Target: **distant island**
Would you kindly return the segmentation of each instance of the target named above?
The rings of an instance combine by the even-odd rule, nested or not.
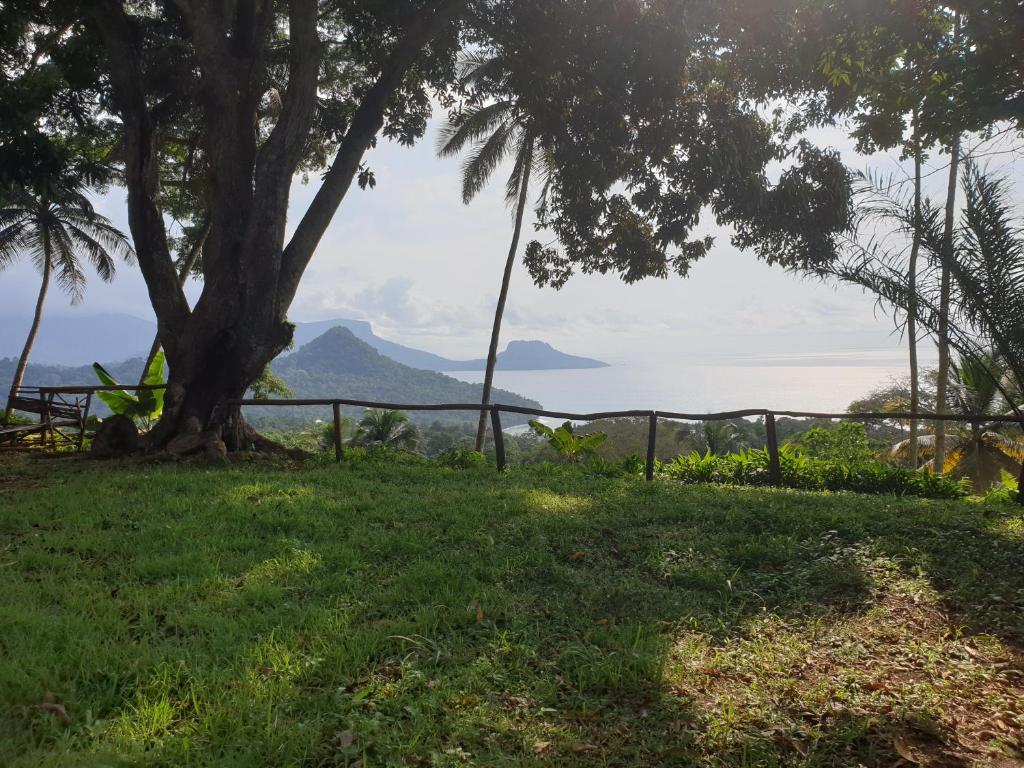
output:
[[[519,340],[509,342],[505,350],[497,355],[496,370],[541,370],[564,369],[584,369],[610,367],[607,363],[594,359],[569,354],[559,351],[546,342],[534,340],[527,341]],[[466,361],[451,361],[458,366],[449,368],[448,371],[472,371],[485,369],[486,359],[478,359]]]
[[[484,371],[486,362],[485,358],[465,360],[452,359],[383,339],[375,334],[370,323],[366,321],[343,319],[330,320],[296,324],[295,341],[297,346],[307,343],[331,328],[340,327],[348,329],[354,336],[393,360],[415,368],[440,372]],[[509,342],[504,352],[499,353],[496,366],[498,370],[539,370],[595,368],[608,367],[607,363],[595,359],[564,353],[545,342],[536,340],[517,340]]]
[[[44,317],[42,329],[34,349],[32,360],[38,363],[60,366],[88,366],[94,361],[123,361],[146,355],[156,331],[154,322],[129,315],[116,313],[101,313],[87,316],[59,315]],[[428,371],[445,372],[482,371],[485,367],[485,359],[456,360],[387,340],[376,335],[368,321],[340,319],[296,323],[294,345],[297,350],[336,326],[343,328],[381,354],[403,365]],[[539,370],[606,367],[605,362],[562,352],[542,341],[512,341],[498,357],[498,370]],[[0,358],[17,357],[20,353],[30,318],[0,318]]]

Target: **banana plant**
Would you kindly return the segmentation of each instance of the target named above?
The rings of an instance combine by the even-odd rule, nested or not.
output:
[[[574,434],[571,422],[567,421],[560,426],[553,429],[538,420],[533,420],[528,423],[536,434],[547,439],[552,448],[569,463],[577,463],[586,457],[592,456],[598,447],[605,442],[607,435],[602,432],[594,432],[584,435],[578,436]]]
[[[147,369],[142,385],[162,388],[137,390],[134,395],[123,389],[96,392],[97,396],[114,414],[126,416],[148,429],[161,416],[164,400],[164,354],[161,349],[152,359]],[[94,362],[92,367],[100,381],[107,386],[122,387],[101,364]]]

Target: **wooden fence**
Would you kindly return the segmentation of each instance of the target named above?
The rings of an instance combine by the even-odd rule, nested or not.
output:
[[[655,464],[655,446],[659,419],[694,421],[712,421],[731,420],[748,417],[763,417],[766,431],[766,445],[769,461],[769,482],[774,485],[781,485],[781,470],[776,422],[776,417],[864,420],[951,421],[971,423],[1016,423],[1024,426],[1024,417],[1005,415],[996,416],[898,412],[888,413],[876,412],[830,413],[760,409],[749,409],[708,413],[690,413],[649,410],[630,410],[583,413],[555,411],[503,404],[488,405],[460,403],[434,404],[402,404],[339,398],[321,399],[244,399],[231,402],[241,406],[331,406],[333,411],[333,439],[336,461],[343,459],[340,409],[341,405],[408,411],[453,411],[490,412],[497,468],[503,471],[507,465],[500,413],[504,412],[577,421],[591,421],[608,418],[639,417],[648,418],[648,435],[645,468],[646,480],[653,480]],[[1024,478],[1024,464],[1020,475]]]

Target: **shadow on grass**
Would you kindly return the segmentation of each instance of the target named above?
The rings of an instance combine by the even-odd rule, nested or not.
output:
[[[952,698],[973,705],[974,676],[938,685],[929,664],[944,665],[959,624],[1018,643],[1021,638],[1022,542],[1001,517],[988,519],[964,505],[584,479],[578,476],[463,472],[375,463],[292,474],[249,468],[227,471],[134,470],[106,475],[87,512],[73,513],[84,486],[45,490],[22,500],[18,515],[0,499],[0,533],[22,533],[41,524],[40,535],[19,539],[2,650],[3,728],[21,729],[8,763],[34,765],[56,762],[62,749],[86,764],[111,756],[157,764],[450,765],[891,765],[907,750],[955,764],[964,748],[937,714]],[[31,708],[53,690],[76,716],[70,730]]]

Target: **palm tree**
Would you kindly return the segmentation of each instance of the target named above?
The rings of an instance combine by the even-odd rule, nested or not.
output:
[[[946,452],[943,456],[943,472],[953,476],[969,478],[976,490],[984,490],[999,480],[1002,471],[1016,472],[1024,455],[1024,440],[1014,440],[999,431],[1000,424],[981,422],[949,422],[945,431]],[[1003,383],[1009,374],[1008,366],[998,355],[991,351],[975,357],[961,357],[958,362],[951,363],[947,388],[950,393],[949,412],[962,415],[1001,415],[1010,407],[1002,393],[1007,390]],[[937,468],[936,434],[919,436],[918,441],[922,454],[932,456],[928,466]],[[908,452],[910,440],[904,440],[893,447],[892,452],[895,457],[904,457]]]
[[[109,283],[115,275],[115,259],[119,256],[130,262],[135,254],[125,237],[104,217],[95,212],[80,187],[69,187],[56,192],[36,195],[26,189],[15,189],[9,195],[0,211],[0,271],[12,264],[19,256],[27,254],[42,274],[32,323],[16,368],[10,391],[11,397],[20,388],[39,327],[51,279],[70,297],[73,305],[81,301],[86,281],[81,262],[82,257],[92,265],[102,280]],[[10,419],[10,410],[5,413],[5,421]]]
[[[919,228],[922,248],[928,256],[929,274],[918,282],[911,302],[897,251],[888,250],[882,242],[865,246],[853,243],[850,258],[833,266],[832,273],[841,280],[862,285],[896,308],[914,312],[920,325],[937,335],[944,335],[951,346],[967,359],[982,359],[990,346],[1008,372],[1006,380],[995,383],[1009,409],[1020,418],[1024,413],[1012,392],[1020,392],[1024,376],[1024,232],[1007,179],[981,170],[975,163],[967,161],[960,174],[964,200],[959,226],[954,229],[951,250],[945,238],[944,211],[925,200],[920,217],[887,189],[878,192],[881,203],[868,218],[877,221],[891,220],[908,229]],[[941,275],[944,271],[950,278],[948,302]],[[1024,472],[1017,500],[1024,505]]]
[[[366,410],[363,417],[360,421],[353,441],[361,445],[414,450],[420,442],[420,431],[409,419],[408,415],[400,411],[372,408]]]
[[[703,453],[710,453],[714,455],[724,455],[745,448],[746,444],[743,435],[737,426],[725,421],[707,421],[694,428],[682,427],[676,433],[676,440],[679,444],[691,439],[696,445],[698,450]]]
[[[469,154],[462,166],[462,199],[467,205],[483,188],[500,163],[512,152],[513,166],[506,184],[506,203],[515,206],[513,233],[506,260],[494,318],[486,363],[481,405],[489,406],[502,320],[519,242],[532,172],[539,157],[544,182],[542,196],[545,192],[552,165],[550,146],[543,142],[532,130],[528,116],[516,99],[505,95],[511,91],[506,86],[508,75],[501,58],[470,58],[465,59],[460,81],[463,87],[503,95],[484,105],[473,104],[457,115],[452,115],[439,135],[438,154],[443,157],[458,155],[469,145]],[[487,413],[481,410],[475,444],[476,451],[482,450],[486,427]]]

